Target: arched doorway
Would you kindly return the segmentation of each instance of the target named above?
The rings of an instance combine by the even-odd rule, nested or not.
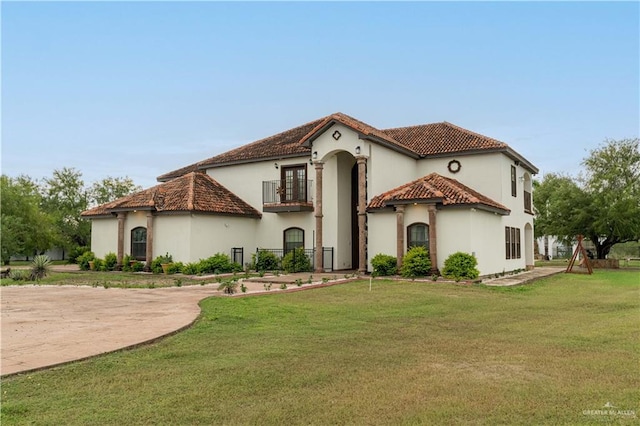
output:
[[[527,269],[533,269],[534,265],[534,261],[533,234],[533,228],[531,224],[527,223],[524,228],[525,256],[525,261]]]

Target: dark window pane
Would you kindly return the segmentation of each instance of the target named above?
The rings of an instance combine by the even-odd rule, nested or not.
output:
[[[428,225],[421,223],[411,224],[407,229],[407,247],[410,248],[416,246],[424,246],[428,251],[429,247],[429,236]]]
[[[284,250],[285,254],[294,249],[300,247],[304,247],[304,231],[299,228],[290,228],[284,231]]]
[[[131,257],[138,260],[146,260],[147,236],[147,232],[146,228],[142,227],[136,227],[131,232]]]

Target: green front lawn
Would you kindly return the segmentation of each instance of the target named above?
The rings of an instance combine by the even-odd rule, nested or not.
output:
[[[192,328],[156,344],[50,370],[2,380],[2,424],[207,424],[572,424],[634,423],[627,410],[639,411],[640,277],[636,271],[598,271],[593,275],[557,275],[522,287],[500,288],[433,283],[374,281],[371,293],[368,280],[303,292],[238,298],[216,297],[203,301],[201,318]],[[620,413],[598,414],[608,402]]]

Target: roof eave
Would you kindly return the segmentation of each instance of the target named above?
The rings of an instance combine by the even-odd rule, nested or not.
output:
[[[198,170],[204,170],[212,168],[231,166],[245,164],[257,163],[265,161],[270,161],[286,159],[295,158],[300,158],[309,157],[310,159],[311,152],[300,153],[279,155],[256,158],[251,158],[239,160],[225,162],[215,163],[203,164],[197,167]]]
[[[458,204],[444,205],[440,207],[443,209],[471,209],[473,208],[491,213],[498,214],[504,216],[510,215],[510,210],[496,207],[481,203],[462,203]]]
[[[113,214],[106,212],[108,213],[90,214],[81,214],[81,217],[85,219],[99,219],[114,218]]]
[[[535,175],[539,173],[539,169],[530,162],[516,151],[509,147],[505,151],[506,155],[510,158],[519,163],[523,167],[528,170]]]

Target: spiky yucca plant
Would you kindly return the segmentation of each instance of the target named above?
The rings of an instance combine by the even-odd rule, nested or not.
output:
[[[34,257],[31,266],[31,274],[32,278],[38,281],[42,278],[46,277],[50,271],[51,262],[48,256],[44,255],[38,255]]]

